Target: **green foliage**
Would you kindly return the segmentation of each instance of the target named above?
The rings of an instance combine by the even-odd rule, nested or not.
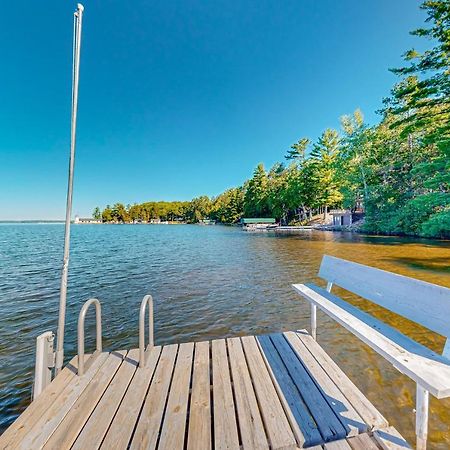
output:
[[[260,163],[254,171],[253,176],[248,182],[245,189],[244,200],[244,214],[248,217],[263,217],[269,215],[268,194],[268,177],[264,168],[263,164]]]
[[[391,71],[405,78],[394,87],[391,98],[387,100],[387,105],[398,117],[398,123],[405,125],[403,134],[426,131],[422,136],[425,143],[436,143],[441,149],[450,146],[450,2],[446,0],[429,0],[423,2],[421,8],[428,12],[426,21],[431,27],[418,29],[410,33],[419,37],[425,37],[436,45],[422,53],[420,53],[413,49],[406,52],[404,58],[409,63],[406,67],[395,69]]]
[[[187,204],[184,216],[187,221],[192,223],[196,223],[204,219],[209,219],[210,214],[212,210],[212,203],[208,196],[202,196],[201,197],[195,198]]]
[[[125,223],[141,221],[147,222],[153,220],[170,221],[181,220],[185,220],[185,214],[189,202],[162,202],[147,202],[140,204],[127,205],[127,207],[120,203],[115,204],[112,208],[108,205],[106,207],[102,212],[102,220],[105,222],[112,222]]]
[[[364,123],[364,116],[358,108],[353,115],[345,115],[341,117],[341,125],[344,133],[341,142],[341,154],[338,163],[338,171],[340,172],[341,192],[343,196],[343,206],[346,208],[351,208],[359,201],[367,202],[368,198],[368,180],[367,182],[370,150],[370,132]]]
[[[410,49],[403,57],[409,65],[392,71],[404,78],[394,86],[391,97],[385,101],[384,120],[391,119],[390,127],[396,134],[396,139],[399,144],[391,159],[397,162],[397,168],[402,173],[401,180],[402,191],[396,203],[398,207],[395,231],[410,234],[441,237],[450,235],[450,221],[448,221],[448,207],[450,192],[450,166],[449,162],[450,150],[450,2],[446,0],[424,1],[421,7],[428,15],[426,22],[431,26],[413,31],[413,35],[430,39],[434,46],[422,53]],[[403,146],[404,151],[399,151]]]
[[[430,216],[428,220],[422,224],[421,235],[427,237],[450,238],[450,208],[448,207]]]
[[[108,204],[102,212],[102,221],[105,222],[110,222],[114,219],[112,217],[112,213],[111,209],[109,205]]]
[[[211,219],[218,221],[218,222],[232,224],[238,222],[242,216],[244,204],[244,194],[243,189],[239,187],[230,189],[221,194],[213,200],[213,204],[211,214]]]
[[[301,138],[298,142],[292,145],[290,149],[287,153],[285,157],[288,160],[296,160],[300,162],[302,162],[305,158],[307,149],[311,142],[308,138]]]
[[[433,216],[441,215],[444,210],[448,212],[450,205],[450,194],[441,192],[430,192],[430,193],[418,196],[407,202],[403,208],[399,209],[396,215],[395,231],[411,234],[422,235],[428,235],[428,225],[425,224],[431,220],[434,224]],[[438,235],[445,234],[445,230],[441,230]],[[450,231],[450,227],[447,226],[447,232]]]
[[[99,207],[95,207],[93,211],[93,213],[92,215],[94,219],[99,220],[101,219],[102,215],[101,211]]]
[[[340,175],[338,170],[338,166],[340,147],[340,138],[337,130],[326,129],[313,147],[311,154],[312,172],[310,176],[314,178],[316,186],[316,193],[317,197],[316,202],[321,206],[325,206],[325,213],[329,205],[340,205],[343,198],[340,188]]]

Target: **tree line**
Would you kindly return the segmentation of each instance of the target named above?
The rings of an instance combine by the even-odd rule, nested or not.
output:
[[[404,55],[405,67],[390,70],[400,77],[400,81],[394,85],[388,98],[384,99],[380,122],[372,126],[367,125],[360,110],[342,117],[340,129],[328,129],[314,142],[308,137],[301,137],[286,153],[283,160],[267,170],[261,163],[256,167],[251,177],[241,186],[229,189],[216,197],[201,196],[188,202],[150,202],[125,206],[118,203],[101,211],[97,207],[94,215],[106,222],[148,221],[153,219],[186,221],[194,223],[206,218],[225,223],[237,223],[241,217],[275,217],[283,223],[304,223],[316,213],[327,214],[329,209],[339,207],[351,209],[362,203],[365,211],[364,230],[375,233],[415,235],[433,237],[450,237],[450,3],[446,0],[429,0],[420,5],[427,13],[426,26],[411,33],[416,36],[428,39],[431,47],[422,53],[410,49]]]

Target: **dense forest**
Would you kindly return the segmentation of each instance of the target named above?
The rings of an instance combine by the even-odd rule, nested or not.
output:
[[[341,129],[326,129],[314,143],[307,137],[302,137],[286,152],[285,159],[268,170],[261,163],[256,167],[251,178],[240,187],[232,188],[213,198],[202,196],[187,202],[150,202],[125,206],[119,203],[102,211],[96,207],[93,215],[106,221],[124,222],[155,219],[194,222],[208,218],[224,223],[235,223],[242,217],[275,217],[283,223],[304,223],[313,215],[319,213],[326,215],[329,208],[342,207],[352,209],[362,203],[365,211],[364,230],[372,233],[416,235],[434,237],[450,237],[450,2],[446,0],[424,1],[421,7],[427,12],[426,26],[411,32],[417,37],[428,40],[428,49],[421,54],[413,49],[404,53],[405,67],[390,69],[399,76],[399,81],[392,89],[389,97],[384,100],[379,123],[373,126],[366,125],[361,110],[341,117]]]

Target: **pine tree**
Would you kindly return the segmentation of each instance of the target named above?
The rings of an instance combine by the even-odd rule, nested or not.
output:
[[[311,142],[308,138],[301,138],[297,143],[293,144],[286,154],[285,159],[290,160],[294,160],[300,163],[302,163],[305,159],[306,155],[306,151]]]
[[[268,194],[268,178],[262,162],[256,168],[252,177],[247,184],[244,199],[244,212],[247,217],[259,217],[269,214],[267,202]]]
[[[100,220],[102,216],[101,212],[99,207],[98,206],[94,208],[92,215],[93,218],[97,220]]]
[[[409,64],[404,68],[391,69],[395,74],[406,78],[394,87],[391,98],[387,100],[387,104],[398,117],[398,121],[406,125],[402,134],[406,135],[415,131],[421,131],[428,128],[424,141],[426,143],[436,143],[443,149],[450,145],[450,19],[450,2],[446,0],[427,0],[421,6],[427,13],[426,22],[430,24],[430,28],[421,28],[414,30],[411,34],[420,37],[425,37],[437,44],[421,54],[412,48],[404,54],[404,58]]]
[[[367,165],[370,152],[369,142],[370,138],[370,133],[368,128],[364,123],[364,116],[358,108],[352,115],[345,115],[341,117],[341,124],[344,134],[341,144],[339,162],[340,166],[339,169],[342,174],[346,174],[341,179],[342,183],[343,203],[344,207],[352,209],[358,201],[363,199],[366,204],[369,198]]]
[[[324,207],[324,219],[327,219],[328,207],[338,204],[342,201],[343,197],[340,189],[340,185],[338,175],[338,160],[340,145],[340,140],[338,132],[332,129],[326,129],[313,147],[311,154],[311,163],[310,172],[316,186],[317,192],[317,202]]]

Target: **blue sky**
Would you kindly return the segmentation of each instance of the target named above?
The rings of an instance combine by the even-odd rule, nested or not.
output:
[[[424,14],[415,0],[283,0],[233,1],[225,0],[143,1],[86,1],[83,29],[78,133],[73,214],[90,215],[94,207],[116,202],[131,203],[149,200],[187,200],[200,194],[215,195],[244,181],[260,161],[268,167],[281,159],[291,144],[304,135],[314,139],[327,127],[339,127],[339,116],[361,107],[369,124],[378,121],[376,111],[396,79],[387,69],[401,64],[401,54],[410,47],[420,48],[420,41],[407,32],[423,24]],[[76,3],[55,0],[42,3],[16,0],[2,4],[2,24],[0,31],[0,219],[60,219],[64,217],[70,129],[72,18]]]

